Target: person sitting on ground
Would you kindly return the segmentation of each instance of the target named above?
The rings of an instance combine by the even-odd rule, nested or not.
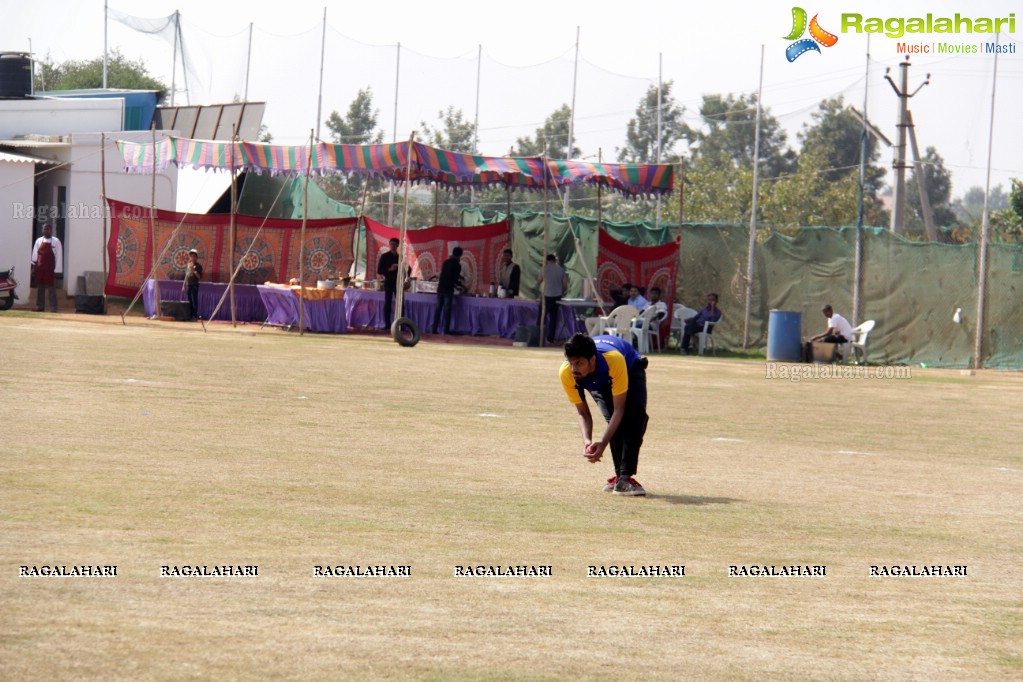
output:
[[[681,343],[681,349],[684,354],[691,354],[690,346],[691,340],[696,334],[704,331],[705,322],[717,323],[720,319],[722,314],[720,310],[717,306],[718,300],[718,296],[715,292],[708,295],[707,304],[697,315],[684,320],[683,333]],[[713,326],[707,328],[707,334],[712,332]]]
[[[835,312],[830,304],[822,306],[822,313],[828,320],[828,327],[825,332],[810,338],[805,347],[805,356],[808,361],[813,359],[812,343],[817,341],[829,343],[844,344],[850,341],[853,336],[852,326],[847,319]]]

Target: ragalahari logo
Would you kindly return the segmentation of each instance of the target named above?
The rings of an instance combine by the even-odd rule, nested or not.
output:
[[[834,46],[838,40],[837,36],[821,28],[818,22],[818,15],[813,16],[808,28],[811,38],[801,38],[807,29],[807,12],[799,7],[792,7],[792,31],[784,38],[788,40],[796,40],[785,50],[786,57],[789,62],[793,62],[800,56],[809,51],[821,52],[819,45],[826,47]]]

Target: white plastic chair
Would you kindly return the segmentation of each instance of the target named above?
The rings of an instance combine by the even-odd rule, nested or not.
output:
[[[661,350],[660,339],[660,328],[663,320],[657,317],[658,313],[657,309],[652,305],[647,307],[639,317],[634,319],[631,331],[637,337],[637,345],[639,353],[650,353],[651,338],[659,351]]]
[[[603,334],[615,336],[631,341],[633,336],[632,321],[639,314],[637,309],[633,306],[624,305],[616,308],[605,318]]]
[[[698,314],[696,310],[687,307],[681,304],[677,303],[673,305],[673,310],[669,335],[676,338],[677,347],[681,350],[681,341],[683,333],[685,320]]]
[[[852,359],[858,365],[861,361],[866,365],[866,355],[867,351],[866,347],[868,334],[875,327],[875,320],[867,320],[852,330],[853,337],[850,341],[843,345],[842,351],[843,355],[843,362],[847,363]]]
[[[705,349],[708,345],[715,356],[716,354],[716,349],[711,331],[712,328],[723,319],[723,315],[715,322],[705,321],[704,326],[702,331],[696,333],[696,337],[698,342],[698,355],[703,356]]]

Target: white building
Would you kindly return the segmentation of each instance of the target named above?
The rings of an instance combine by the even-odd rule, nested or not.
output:
[[[169,210],[176,209],[178,170],[172,165],[156,175],[155,190],[152,175],[126,175],[116,140],[151,142],[152,131],[124,131],[125,100],[108,96],[101,99],[32,97],[0,99],[0,253],[0,270],[14,265],[19,306],[35,305],[30,299],[30,259],[32,246],[47,221],[64,244],[63,280],[58,279],[58,286],[68,297],[77,294],[78,278],[88,272],[109,272],[105,238],[109,230],[102,194],[102,167],[105,158],[106,196],[122,201]],[[156,131],[157,141],[174,132]],[[105,135],[106,144],[101,157],[101,140]]]

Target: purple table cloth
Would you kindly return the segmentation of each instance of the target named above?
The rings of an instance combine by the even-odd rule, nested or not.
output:
[[[533,301],[462,296],[455,296],[451,317],[452,331],[466,335],[514,338],[517,326],[537,326],[539,314],[539,303]],[[345,298],[348,327],[385,328],[383,313],[384,292],[347,289]],[[431,332],[437,300],[436,294],[419,294],[405,293],[403,316],[412,319],[423,333]],[[575,318],[570,309],[559,306],[555,338],[566,339],[576,331]]]
[[[335,333],[343,333],[347,331],[346,301],[348,293],[347,290],[345,299],[338,298],[315,300],[304,300],[305,329],[316,332]],[[290,289],[257,285],[257,290],[267,311],[266,324],[298,326],[301,314],[299,297]]]
[[[240,322],[263,322],[267,316],[267,312],[256,286],[250,285],[234,284],[235,319]],[[223,296],[228,288],[228,284],[200,282],[199,289],[199,315],[204,319],[209,319],[220,300],[225,297],[215,319],[222,321],[231,321],[230,296]],[[164,301],[187,301],[187,293],[182,287],[182,281],[161,280],[159,283],[160,299]],[[150,279],[146,281],[143,293],[143,302],[146,315],[151,316],[157,314],[156,305],[156,294],[154,281]]]

